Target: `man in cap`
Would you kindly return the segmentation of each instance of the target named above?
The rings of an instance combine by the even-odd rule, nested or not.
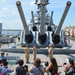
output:
[[[51,62],[51,58],[53,58],[53,52],[54,48],[53,44],[50,44],[48,50],[49,62]]]
[[[30,52],[28,46],[28,44],[26,44],[24,51],[25,49],[25,53],[26,63],[29,63],[29,56]]]

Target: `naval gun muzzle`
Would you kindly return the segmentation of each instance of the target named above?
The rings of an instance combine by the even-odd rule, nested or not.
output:
[[[23,25],[25,33],[25,42],[27,43],[31,43],[33,40],[33,35],[29,30],[27,25],[26,20],[24,16],[23,10],[22,9],[21,2],[19,1],[17,1],[16,4],[21,18]]]
[[[60,21],[58,26],[56,30],[52,35],[52,40],[54,44],[58,44],[60,41],[60,32],[65,19],[71,5],[71,2],[69,0],[66,4],[66,7]]]
[[[41,3],[41,20],[40,33],[38,35],[38,40],[40,44],[45,44],[46,40],[47,40],[47,36],[44,29],[46,28],[44,28],[45,22],[45,15],[46,11],[45,4],[43,3]]]

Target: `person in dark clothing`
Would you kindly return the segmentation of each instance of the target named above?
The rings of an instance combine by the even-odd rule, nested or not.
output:
[[[71,58],[69,58],[69,63],[65,63],[67,64],[63,63],[62,66],[63,70],[65,73],[65,75],[73,75],[74,72],[75,74],[74,62],[75,61]]]
[[[2,75],[7,75],[8,73],[12,73],[14,71],[14,67],[12,65],[12,68],[10,68],[8,67],[8,63],[9,62],[5,61],[3,62],[3,66],[1,66],[0,73],[4,74]]]
[[[28,66],[27,65],[23,66],[24,62],[23,59],[19,59],[18,62],[19,66],[17,66],[16,71],[16,75],[28,75]]]
[[[28,66],[26,65],[24,65],[24,71],[25,69],[28,73]]]
[[[6,58],[5,55],[5,54],[6,53],[2,52],[1,53],[0,59],[1,58],[3,62],[8,60]]]

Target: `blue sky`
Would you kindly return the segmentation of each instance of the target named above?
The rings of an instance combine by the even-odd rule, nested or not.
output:
[[[19,15],[16,5],[16,1],[18,0],[0,0],[0,23],[4,24],[3,25],[3,29],[23,29],[23,26]],[[51,4],[47,5],[48,13],[51,14],[51,11],[55,11],[54,12],[53,18],[54,24],[58,25],[59,23],[65,8],[66,4],[66,3],[68,0],[49,0],[49,3]],[[20,0],[21,2],[24,13],[27,23],[28,24],[31,18],[31,11],[35,11],[33,12],[36,13],[37,6],[34,4],[34,0]],[[75,3],[74,5],[75,1],[75,0],[70,0],[72,3],[72,4],[67,15],[62,27],[63,29],[65,26],[72,25],[74,26],[75,24]]]

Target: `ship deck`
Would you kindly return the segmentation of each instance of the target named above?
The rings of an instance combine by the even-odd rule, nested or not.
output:
[[[73,41],[72,40],[70,44],[71,48],[69,49],[60,49],[62,48],[54,50],[54,55],[53,56],[55,57],[58,64],[58,68],[61,72],[61,75],[65,75],[62,69],[62,64],[63,62],[67,62],[67,57],[71,57],[75,59],[75,45],[74,47],[75,42]],[[24,48],[20,47],[22,46],[17,46],[17,49],[9,49],[8,46],[12,44],[6,44],[8,45],[5,44],[1,46],[0,52],[3,51],[5,51],[7,53],[8,51],[8,56],[17,57],[18,56],[22,59],[24,60],[24,64],[26,64],[25,59]],[[41,49],[42,50],[39,49],[38,48],[37,57],[41,59],[41,64],[44,66],[45,61],[48,61],[49,60],[48,56],[47,49],[43,49],[45,50]],[[30,56],[30,60],[29,58],[30,63],[28,64],[27,64],[30,69],[31,64],[32,66],[33,64],[33,55],[31,50]],[[17,65],[13,64],[14,68],[15,69]],[[14,75],[14,71],[13,73],[10,75]],[[10,67],[11,67],[10,63],[9,66]],[[46,73],[44,74],[46,75]],[[20,52],[19,53],[19,51],[20,51]]]

